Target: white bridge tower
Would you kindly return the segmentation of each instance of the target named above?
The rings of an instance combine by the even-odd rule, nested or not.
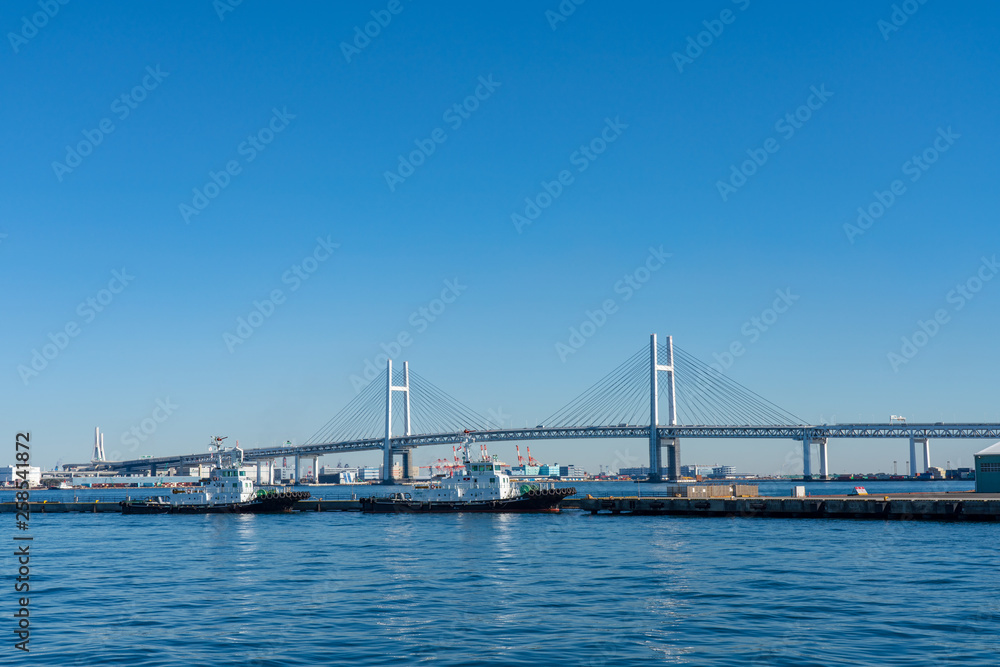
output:
[[[666,478],[671,481],[680,478],[680,439],[674,438],[661,442],[657,429],[659,419],[658,400],[659,395],[658,382],[658,372],[666,372],[668,385],[668,425],[677,426],[674,360],[672,335],[667,337],[667,358],[665,364],[659,364],[658,357],[657,335],[653,333],[650,339],[650,421],[649,482],[663,482],[662,447],[667,446],[667,455]]]
[[[393,484],[392,470],[394,462],[394,458],[391,440],[392,436],[392,395],[394,391],[405,393],[404,414],[404,435],[411,436],[410,407],[410,395],[408,362],[404,362],[404,386],[393,386],[392,359],[387,359],[386,409],[385,436],[383,450],[383,461],[382,484]],[[402,451],[403,459],[403,475],[405,479],[415,476],[412,464],[412,450],[408,448]]]

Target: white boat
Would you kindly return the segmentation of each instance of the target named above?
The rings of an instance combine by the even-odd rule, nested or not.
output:
[[[483,447],[479,461],[471,461],[466,446],[465,453],[464,470],[454,473],[449,477],[414,486],[410,492],[397,492],[388,496],[361,498],[362,511],[372,513],[411,512],[418,513],[474,512],[558,512],[560,502],[565,498],[576,493],[576,488],[561,488],[537,483],[517,482],[504,472],[496,456],[490,457]]]
[[[213,437],[208,449],[217,455],[217,465],[212,469],[209,481],[197,487],[175,488],[170,496],[155,496],[142,501],[121,501],[123,514],[196,513],[200,514],[229,512],[244,513],[270,513],[290,511],[296,502],[310,497],[309,492],[277,492],[260,489],[255,491],[253,482],[246,477],[246,472],[243,468],[243,451],[238,447],[224,448],[222,444],[225,437]]]

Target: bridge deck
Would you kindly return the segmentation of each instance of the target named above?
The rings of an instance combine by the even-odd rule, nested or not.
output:
[[[686,438],[792,439],[800,442],[805,438],[867,438],[1000,439],[1000,424],[944,424],[841,424],[829,425],[719,426],[703,425],[681,426],[657,426],[657,433],[661,439]],[[622,425],[587,427],[506,429],[414,435],[390,439],[393,450],[402,450],[423,446],[461,443],[470,438],[478,442],[494,442],[535,440],[609,438],[649,438],[649,426]],[[381,437],[352,441],[311,444],[292,447],[248,448],[244,454],[247,460],[261,460],[298,455],[304,457],[340,452],[382,450],[385,442]],[[209,463],[213,460],[213,454],[205,453],[129,460],[102,464],[108,471],[118,471],[158,469],[187,464]]]

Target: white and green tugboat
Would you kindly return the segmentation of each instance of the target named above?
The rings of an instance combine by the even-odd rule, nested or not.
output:
[[[209,450],[216,454],[216,466],[212,469],[210,478],[197,487],[175,488],[170,496],[158,496],[139,501],[126,500],[120,503],[123,514],[168,514],[243,513],[272,513],[291,512],[296,502],[310,497],[309,492],[282,492],[260,489],[255,490],[253,482],[249,480],[243,467],[243,451],[238,447],[226,448],[221,444],[225,437],[213,437]]]

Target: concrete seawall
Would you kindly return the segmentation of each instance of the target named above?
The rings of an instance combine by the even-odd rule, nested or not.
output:
[[[978,521],[1000,521],[1000,496],[993,494],[956,494],[956,497],[891,497],[887,496],[867,497],[748,498],[718,498],[702,499],[655,497],[629,497],[583,498],[578,501],[579,509],[595,514],[673,515],[679,516],[729,517],[814,518],[905,520]]]

